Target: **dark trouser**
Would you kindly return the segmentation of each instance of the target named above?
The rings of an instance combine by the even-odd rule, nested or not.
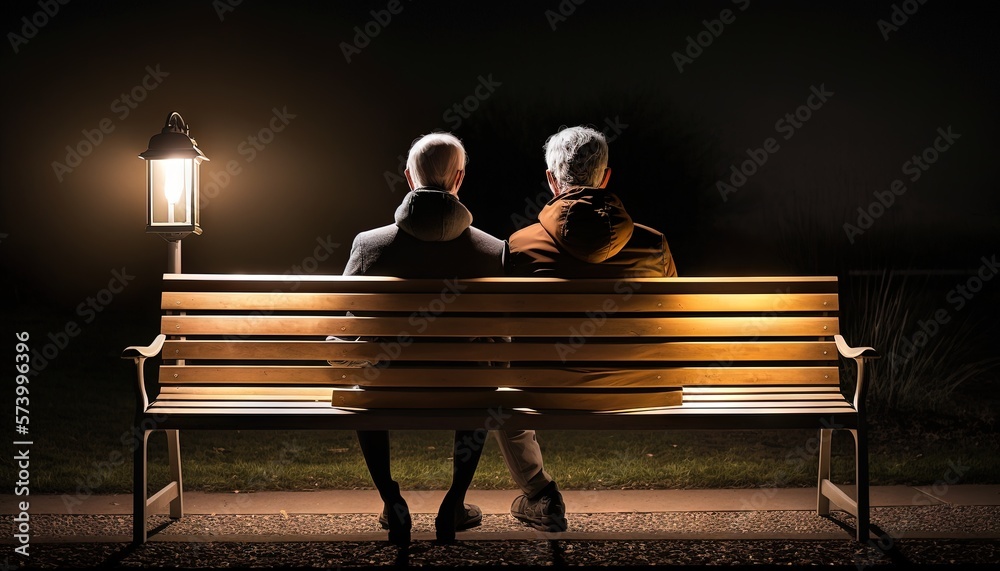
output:
[[[464,430],[455,432],[453,452],[453,477],[451,486],[446,494],[439,511],[440,514],[458,511],[464,503],[466,492],[472,481],[482,453],[482,443],[485,438],[484,429],[474,431]],[[401,498],[398,483],[392,479],[390,465],[390,444],[388,431],[356,431],[359,443],[374,484],[378,490],[383,502],[392,505]]]

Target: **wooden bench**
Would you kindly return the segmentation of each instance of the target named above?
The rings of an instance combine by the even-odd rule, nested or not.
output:
[[[183,503],[179,431],[198,429],[480,429],[819,429],[819,440],[817,514],[829,514],[831,502],[857,517],[857,539],[869,539],[868,469],[864,409],[864,361],[878,356],[872,348],[850,348],[839,334],[838,282],[835,277],[655,278],[625,280],[484,278],[459,281],[371,277],[166,274],[163,280],[161,333],[149,347],[128,347],[122,357],[134,360],[138,370],[136,429],[142,436],[134,458],[134,541],[146,541],[146,516],[168,504],[171,518],[183,516]],[[855,495],[830,482],[831,435],[836,429],[850,430],[856,445]],[[171,484],[147,498],[147,438],[154,429],[167,431]],[[857,380],[854,394],[846,399],[840,390],[840,357],[856,360]],[[157,397],[148,398],[143,361],[160,355]],[[379,362],[373,367],[330,366],[327,360]],[[360,341],[326,342],[327,335]]]

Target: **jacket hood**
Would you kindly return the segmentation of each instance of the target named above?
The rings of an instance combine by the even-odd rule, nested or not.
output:
[[[403,231],[422,241],[450,241],[460,236],[472,223],[472,215],[456,196],[445,191],[431,188],[420,188],[409,192],[395,212],[395,223]]]
[[[622,250],[632,235],[634,226],[631,218],[616,195],[605,190],[593,188],[581,188],[564,193],[550,200],[539,214],[539,222],[560,247],[575,258],[591,263],[600,263],[614,256]]]

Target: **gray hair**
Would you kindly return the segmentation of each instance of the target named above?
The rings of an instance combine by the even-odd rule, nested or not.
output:
[[[552,172],[561,191],[576,187],[596,187],[601,183],[608,161],[608,146],[603,133],[588,127],[579,126],[564,128],[548,138],[545,144],[545,157],[548,170]]]
[[[451,190],[449,186],[454,180],[454,176],[457,171],[464,169],[467,162],[467,154],[461,141],[455,136],[449,133],[438,132],[425,135],[415,140],[410,149],[406,165],[414,181],[419,187],[428,186],[436,187],[446,190]]]

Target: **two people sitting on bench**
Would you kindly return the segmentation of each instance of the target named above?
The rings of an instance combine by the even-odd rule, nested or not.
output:
[[[457,197],[464,180],[467,156],[461,141],[450,133],[435,133],[419,138],[410,148],[405,175],[411,189],[395,212],[395,223],[360,233],[354,240],[344,275],[377,275],[410,278],[470,278],[506,275],[564,277],[676,277],[676,269],[663,233],[633,222],[617,196],[605,189],[610,176],[607,143],[602,133],[587,127],[567,127],[550,137],[545,144],[546,176],[554,196],[540,212],[538,222],[514,233],[506,243],[472,226],[472,215]],[[534,430],[498,430],[494,433],[511,476],[523,493],[514,500],[510,513],[521,522],[544,531],[566,531],[565,503],[554,479],[546,472]],[[474,431],[456,431],[452,481],[434,521],[438,540],[453,541],[456,531],[480,525],[483,512],[476,506],[463,502],[481,456],[482,446],[471,450],[462,443],[477,437]],[[409,543],[411,522],[407,505],[391,475],[388,431],[358,431],[358,439],[374,483],[385,505],[379,521],[389,532],[389,541],[399,544]]]

